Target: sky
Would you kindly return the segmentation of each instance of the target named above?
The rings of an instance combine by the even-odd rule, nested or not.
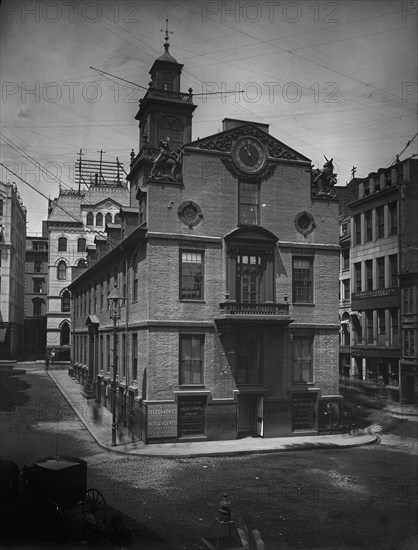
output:
[[[194,95],[193,140],[221,131],[224,117],[270,124],[270,135],[311,159],[314,167],[322,167],[325,156],[333,158],[339,186],[351,180],[353,165],[356,177],[364,177],[373,171],[390,166],[399,153],[401,160],[417,153],[417,1],[303,1],[294,2],[258,1],[87,1],[30,1],[3,0],[1,7],[0,50],[1,97],[0,110],[0,181],[15,181],[28,213],[28,234],[41,233],[41,221],[47,217],[47,198],[57,198],[60,188],[76,188],[74,166],[81,148],[85,159],[99,160],[99,150],[104,151],[102,160],[115,161],[117,156],[128,172],[131,149],[138,153],[139,131],[135,116],[150,79],[149,71],[155,59],[162,54],[167,17],[171,54],[183,67],[181,89],[185,92],[192,87]],[[201,94],[226,91],[235,93]]]

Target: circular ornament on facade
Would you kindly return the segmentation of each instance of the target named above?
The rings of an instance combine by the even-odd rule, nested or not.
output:
[[[312,232],[316,226],[315,221],[312,215],[305,211],[304,211],[296,215],[294,223],[297,231],[305,236]]]
[[[242,137],[236,141],[231,150],[232,159],[237,168],[238,168],[243,172],[249,174],[256,174],[262,171],[266,164],[267,160],[267,154],[261,142],[252,136]]]
[[[178,211],[179,220],[190,228],[191,228],[199,224],[203,216],[201,209],[198,204],[192,201],[185,201],[180,204]]]

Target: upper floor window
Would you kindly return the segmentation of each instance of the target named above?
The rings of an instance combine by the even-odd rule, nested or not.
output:
[[[376,208],[376,238],[379,239],[384,237],[384,206],[379,206],[381,207]]]
[[[142,194],[139,200],[139,225],[141,225],[147,221],[146,218],[146,193]]]
[[[158,125],[158,140],[164,140],[168,138],[169,142],[170,149],[173,151],[179,148],[183,145],[183,127],[179,120],[173,117],[166,117],[161,119]]]
[[[85,252],[86,250],[86,239],[84,238],[79,238],[77,242],[77,252]]]
[[[60,345],[62,346],[66,346],[70,344],[70,328],[69,323],[65,322],[61,325],[60,332]]]
[[[180,251],[180,299],[182,300],[193,299],[200,300],[204,298],[203,287],[203,252],[184,251]]]
[[[58,242],[58,251],[67,251],[67,238],[65,237],[59,237]]]
[[[390,187],[392,184],[392,173],[390,169],[389,171],[385,172],[385,181],[386,187]]]
[[[293,383],[308,383],[313,382],[313,360],[312,356],[313,346],[313,337],[306,337],[298,336],[293,338],[292,345],[293,365],[292,374]]]
[[[4,208],[4,203],[3,199],[0,199],[0,216],[3,216]]]
[[[343,300],[345,300],[346,301],[350,299],[350,283],[349,279],[345,279],[347,280],[343,280]]]
[[[115,223],[117,224],[121,224],[122,222],[121,218],[119,214],[116,214],[115,217]]]
[[[370,180],[365,180],[364,183],[364,195],[366,196],[370,194]]]
[[[94,224],[94,216],[92,212],[90,212],[87,214],[86,221],[86,225],[91,226]]]
[[[103,214],[99,212],[96,216],[96,226],[98,226],[102,227],[103,225]]]
[[[406,329],[402,331],[403,335],[403,357],[415,357],[416,351],[416,340],[415,342],[416,335],[416,331],[413,329]]]
[[[398,286],[398,259],[396,254],[389,256],[390,272],[390,276],[389,287],[393,287]]]
[[[135,302],[138,300],[138,263],[136,260],[133,267],[133,284],[132,301]]]
[[[136,380],[138,376],[138,335],[135,333],[132,334],[131,346],[132,368],[132,380]]]
[[[383,257],[379,257],[381,258],[377,258],[376,263],[377,261],[377,270],[378,288],[381,289],[385,288],[385,258]]]
[[[293,277],[293,283],[292,287],[293,301],[295,303],[313,303],[313,258],[309,257],[293,257],[293,267],[292,271]]]
[[[259,185],[255,183],[239,182],[239,216],[238,223],[244,225],[259,225]]]
[[[403,288],[403,313],[406,314],[412,313],[416,313],[414,294],[414,287]]]
[[[397,201],[394,201],[389,203],[389,217],[390,235],[396,235],[398,232],[398,220],[397,205]]]
[[[359,293],[362,289],[362,279],[361,266],[361,262],[357,262],[359,263],[354,264],[354,291]]]
[[[365,262],[366,272],[366,290],[373,290],[374,287],[373,282],[373,265],[372,260],[368,260]]]
[[[34,263],[34,271],[37,273],[42,273],[43,269],[43,264],[42,260],[35,260]]]
[[[246,254],[240,253],[237,255],[236,270],[236,296],[238,302],[249,303],[255,303],[263,301],[261,294],[262,283],[264,270],[263,268],[261,255],[253,254]]]
[[[57,279],[60,280],[66,280],[66,272],[67,268],[66,263],[62,260],[58,263],[57,268]]]
[[[70,310],[70,303],[71,295],[69,291],[68,289],[64,290],[61,296],[61,312],[69,312]]]
[[[365,222],[366,238],[366,242],[367,242],[371,241],[373,237],[372,224],[372,210],[365,212]]]
[[[359,215],[355,215],[353,219],[354,229],[354,244],[356,245],[360,245],[361,243],[361,216]]]
[[[42,314],[43,306],[45,302],[44,301],[44,300],[38,298],[33,300],[33,316],[41,316]]]
[[[180,385],[203,384],[203,361],[204,337],[199,335],[180,335]]]
[[[165,71],[163,74],[163,89],[169,91],[173,91],[174,89],[174,82],[175,76],[173,72],[169,71]]]
[[[344,248],[341,253],[342,259],[342,270],[348,270],[349,268],[350,251],[349,248]]]
[[[113,221],[112,215],[109,213],[107,213],[105,217],[105,223],[107,224],[111,224]]]
[[[42,293],[43,291],[43,287],[44,279],[34,279],[33,282],[33,292],[36,293]]]

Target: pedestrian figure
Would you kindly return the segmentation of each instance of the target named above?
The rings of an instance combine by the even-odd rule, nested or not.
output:
[[[54,364],[55,356],[56,354],[55,349],[54,347],[51,351],[50,356],[51,354],[51,364]]]

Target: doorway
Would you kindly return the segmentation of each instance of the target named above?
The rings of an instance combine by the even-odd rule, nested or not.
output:
[[[238,398],[238,438],[249,436],[263,436],[263,396],[257,395],[240,395]]]

